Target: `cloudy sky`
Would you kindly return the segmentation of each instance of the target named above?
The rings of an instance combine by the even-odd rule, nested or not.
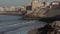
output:
[[[5,5],[10,6],[20,6],[28,3],[32,1],[33,0],[0,0],[0,6],[7,6]]]
[[[12,6],[16,6],[23,5],[29,2],[31,2],[31,0],[0,0],[0,6],[7,6],[5,5]]]

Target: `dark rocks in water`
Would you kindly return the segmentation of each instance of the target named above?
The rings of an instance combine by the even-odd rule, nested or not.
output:
[[[47,25],[42,28],[38,29],[38,33],[36,34],[47,34],[48,32],[49,30],[49,32],[54,30],[53,29],[50,25],[49,25]]]
[[[35,29],[33,30],[28,32],[28,34],[36,34],[38,32],[37,29]]]
[[[41,28],[39,28],[37,34],[60,34],[60,21],[55,21],[52,23],[50,23]]]
[[[30,30],[28,34],[60,34],[60,21],[54,21],[51,23],[49,23],[44,26],[44,27],[32,30],[31,32]]]

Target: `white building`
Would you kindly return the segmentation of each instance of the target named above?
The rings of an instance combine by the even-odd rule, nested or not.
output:
[[[39,6],[39,0],[33,0],[32,3],[32,9],[33,9]]]
[[[16,7],[12,6],[10,7],[10,11],[16,11]]]
[[[49,0],[46,0],[45,3],[46,3],[45,7],[49,6],[50,4]]]
[[[0,7],[0,11],[4,11],[4,8],[2,7]]]
[[[4,8],[5,11],[9,11],[10,9],[11,8],[7,6],[5,7]]]
[[[15,11],[17,9],[13,6],[7,6],[3,8],[5,9],[3,10],[8,11]]]

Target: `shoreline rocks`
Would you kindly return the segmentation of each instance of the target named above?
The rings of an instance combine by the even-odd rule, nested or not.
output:
[[[32,30],[33,31],[29,31],[29,34],[60,34],[60,24],[59,26],[60,22],[60,21],[55,21],[53,22],[48,24],[41,28]]]

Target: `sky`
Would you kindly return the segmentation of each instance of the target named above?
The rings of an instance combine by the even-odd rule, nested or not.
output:
[[[32,1],[30,0],[0,0],[0,6],[20,6],[28,3]]]
[[[19,6],[24,5],[31,2],[33,0],[0,0],[0,6]],[[49,0],[51,1],[53,0]]]

